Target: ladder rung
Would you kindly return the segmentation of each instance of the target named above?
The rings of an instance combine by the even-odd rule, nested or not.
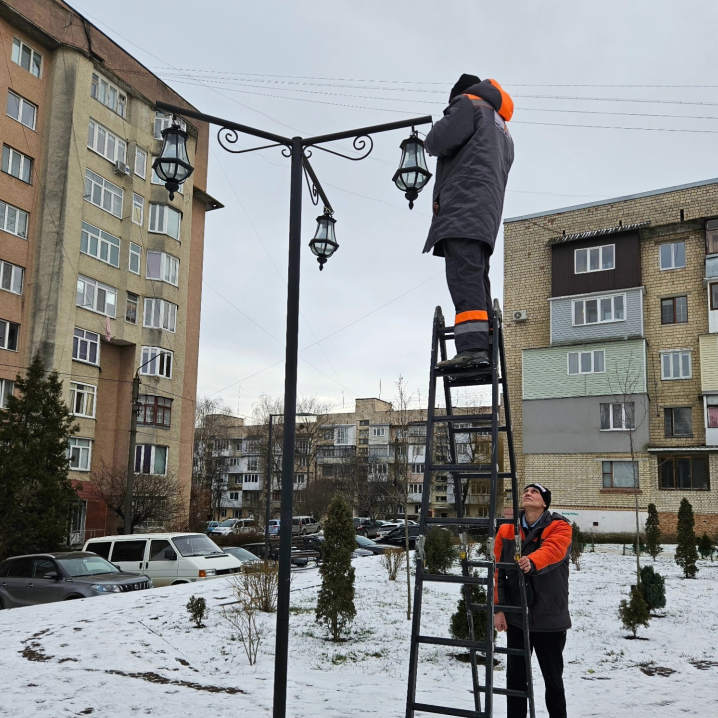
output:
[[[447,525],[473,527],[488,527],[490,523],[490,519],[486,517],[465,517],[461,518],[449,517],[432,517],[424,519],[426,524],[437,525]],[[496,518],[495,522],[497,526],[505,524],[514,524],[514,519],[510,518]]]
[[[484,368],[474,367],[452,368],[442,369],[436,368],[435,373],[437,377],[443,377],[447,376],[452,377],[460,377],[468,374],[486,376],[491,377],[493,369],[489,366]]]
[[[516,568],[516,562],[497,562],[485,560],[480,561],[469,561],[463,562],[461,564],[471,568],[490,568],[494,567],[503,568]]]
[[[493,430],[491,426],[484,426],[482,427],[471,427],[467,428],[455,429],[456,433],[487,433]],[[497,427],[498,431],[506,431],[507,427],[504,425],[500,425]]]
[[[491,414],[480,414],[478,415],[435,415],[432,420],[435,422],[468,422],[491,421]]]
[[[477,378],[467,379],[453,379],[449,376],[443,377],[448,379],[448,386],[450,389],[463,387],[484,386],[492,384],[492,377],[490,376],[481,376]],[[501,378],[498,381],[499,386],[501,386]]]
[[[528,692],[519,690],[509,689],[497,687],[494,686],[492,689],[493,694],[509,696],[523,698],[528,698]],[[479,686],[479,692],[487,692],[487,686]]]
[[[499,654],[510,655],[518,655],[525,656],[525,650],[517,648],[511,648],[495,646],[494,648],[494,652]]]
[[[455,472],[470,471],[475,471],[481,475],[476,478],[491,478],[492,476],[491,471],[482,471],[485,465],[477,464],[429,464],[429,471]],[[497,478],[511,478],[512,476],[511,472],[497,472]]]
[[[484,712],[478,712],[471,710],[456,708],[445,707],[436,705],[420,703],[414,702],[412,708],[416,711],[423,711],[442,715],[455,716],[459,718],[489,718],[488,714]]]
[[[424,636],[420,635],[416,639],[417,642],[422,644],[439,645],[449,647],[465,648],[473,650],[486,651],[490,644],[483,642],[459,639],[454,639],[430,636]],[[522,655],[524,652],[519,649],[511,649],[519,651]]]
[[[495,612],[522,612],[522,607],[516,606],[494,605]],[[486,604],[470,604],[471,610],[480,610],[484,611],[488,608]]]
[[[422,574],[422,580],[431,582],[464,584],[467,585],[487,585],[487,578],[482,577],[434,574]]]

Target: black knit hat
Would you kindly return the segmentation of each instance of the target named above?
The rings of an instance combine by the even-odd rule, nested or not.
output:
[[[526,486],[524,490],[530,487],[536,488],[540,493],[543,500],[546,505],[546,509],[550,508],[551,498],[551,491],[543,486],[537,483],[533,483]]]
[[[474,75],[466,74],[462,74],[461,76],[450,92],[450,103],[458,95],[463,93],[466,90],[473,85],[481,82],[480,78]]]

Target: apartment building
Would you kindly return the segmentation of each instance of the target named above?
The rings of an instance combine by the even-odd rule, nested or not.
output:
[[[587,530],[598,532],[631,531],[635,526],[635,501],[644,520],[648,503],[656,504],[664,531],[674,532],[680,499],[687,496],[696,514],[697,532],[718,530],[718,220],[718,183],[715,179],[505,220],[505,303],[507,360],[512,397],[522,397],[522,412],[515,413],[514,433],[519,473],[524,481],[544,483],[553,490],[552,506]]]
[[[189,503],[199,331],[205,212],[221,206],[206,193],[208,130],[201,122],[189,127],[188,147],[195,172],[173,201],[150,167],[161,148],[161,131],[172,119],[154,111],[155,100],[190,106],[151,72],[61,0],[1,0],[0,5],[0,91],[5,94],[6,112],[0,119],[2,166],[0,181],[0,404],[13,389],[13,380],[39,351],[47,368],[56,370],[63,382],[66,400],[80,427],[69,446],[71,474],[80,488],[73,529],[74,541],[117,528],[118,521],[96,495],[87,481],[92,471],[126,472],[131,411],[131,382],[137,371],[142,381],[135,462],[136,472],[172,474]]]

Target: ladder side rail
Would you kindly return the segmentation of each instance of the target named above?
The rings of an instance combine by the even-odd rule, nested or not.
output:
[[[448,463],[453,464],[458,464],[458,455],[455,437],[454,422],[445,422],[448,424],[447,441],[447,446],[448,450],[447,455]],[[463,503],[461,499],[461,478],[455,473],[450,474],[454,484],[455,504],[458,519],[463,517]],[[444,376],[443,383],[446,416],[453,416],[453,405],[451,397],[451,390],[449,382],[449,377]],[[440,332],[439,337],[441,361],[448,359],[446,345],[446,335]]]
[[[512,505],[513,509],[515,538],[517,546],[517,554],[521,554],[519,495],[517,469],[510,408],[508,378],[506,366],[503,331],[499,339],[500,347],[502,390],[504,403],[504,421],[506,428],[506,437],[509,456],[512,490]],[[519,584],[521,601],[522,629],[524,637],[525,665],[530,718],[535,718],[535,704],[532,674],[532,661],[530,643],[530,629],[528,617],[528,609],[526,583],[524,572],[517,568],[519,576]]]

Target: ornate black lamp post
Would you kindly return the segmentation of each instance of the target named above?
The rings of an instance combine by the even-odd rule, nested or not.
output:
[[[186,142],[188,135],[178,124],[173,122],[172,126],[162,130],[163,144],[161,155],[153,162],[153,168],[160,179],[164,181],[169,193],[170,200],[174,199],[174,194],[189,177],[194,169],[190,163],[187,151]]]
[[[413,205],[419,194],[432,175],[427,168],[423,141],[418,137],[418,133],[413,129],[411,136],[401,143],[402,155],[400,166],[393,177],[393,181],[400,190],[405,192],[405,196],[409,202],[409,208],[413,210]]]
[[[284,410],[284,426],[281,488],[280,555],[275,660],[273,718],[286,718],[286,703],[290,594],[293,485],[296,420],[301,230],[302,189],[303,175],[306,179],[312,202],[316,205],[322,200],[326,213],[319,218],[320,227],[311,243],[312,251],[317,255],[321,268],[338,246],[334,238],[332,207],[309,161],[309,147],[356,161],[366,158],[373,149],[372,134],[432,123],[432,116],[427,116],[307,138],[297,137],[289,138],[163,102],[156,102],[156,108],[161,111],[205,122],[219,126],[218,141],[225,150],[237,154],[281,146],[283,155],[291,159],[290,188],[288,280]],[[160,168],[167,167],[166,186],[172,194],[189,176],[189,171],[183,178],[183,172],[191,168],[186,158],[186,134],[179,128],[174,130],[171,141],[166,136],[162,154],[153,164],[159,176]],[[408,148],[413,146],[411,157],[405,149],[407,166],[399,169],[409,181],[405,189],[396,182],[412,203],[430,176],[423,160],[423,144],[414,133],[406,142]],[[358,156],[346,155],[321,145],[353,138],[353,149],[365,154]],[[235,148],[240,133],[261,138],[271,143],[243,150]],[[410,177],[412,167],[416,167],[417,179]],[[421,156],[417,155],[417,145],[421,147]]]

